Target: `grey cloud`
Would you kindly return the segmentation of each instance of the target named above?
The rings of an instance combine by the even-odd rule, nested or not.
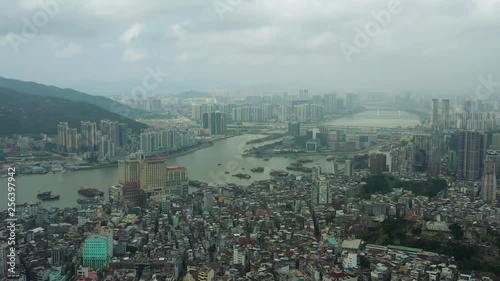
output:
[[[175,1],[153,0],[144,1],[98,0],[77,1],[69,0],[67,5],[42,28],[36,38],[21,46],[22,55],[13,56],[10,47],[2,39],[10,32],[19,33],[23,26],[22,17],[30,18],[36,10],[36,0],[0,1],[0,49],[0,75],[52,84],[70,85],[75,81],[100,81],[107,85],[115,81],[139,79],[145,65],[155,65],[158,60],[167,61],[173,70],[170,78],[178,85],[177,90],[222,88],[224,81],[231,87],[267,89],[291,88],[299,81],[313,90],[326,91],[344,88],[364,90],[372,89],[394,91],[406,90],[469,91],[469,84],[475,83],[478,76],[490,73],[500,76],[499,70],[492,62],[499,61],[500,38],[495,36],[500,26],[500,1],[462,0],[400,0],[403,7],[402,13],[394,15],[389,26],[383,29],[361,53],[354,56],[351,64],[347,63],[339,47],[340,42],[352,44],[358,28],[373,20],[372,12],[384,9],[391,0],[359,0],[351,1],[329,0],[244,0],[220,19],[214,8],[214,0],[191,0]],[[79,45],[81,50],[74,46],[66,51],[76,56],[47,56],[53,40]],[[146,28],[130,45],[122,44],[120,37],[135,23],[142,23]],[[57,66],[47,72],[47,65]]]

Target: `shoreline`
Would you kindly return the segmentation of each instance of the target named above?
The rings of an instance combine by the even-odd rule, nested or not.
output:
[[[213,146],[213,143],[222,140],[231,138],[240,135],[231,135],[227,136],[213,140],[209,142],[203,142],[193,147],[189,148],[185,151],[175,152],[170,155],[163,156],[169,158],[173,158],[191,153]],[[82,171],[100,169],[116,167],[118,166],[118,162],[112,162],[114,163],[101,164],[93,166],[88,167],[84,167],[76,169],[68,169],[63,172],[49,172],[42,174],[35,174],[37,173],[29,174],[23,174],[19,176],[43,175],[52,174],[61,174]]]
[[[276,153],[272,153],[260,155],[258,156],[254,153],[245,153],[241,155],[244,157],[265,158],[272,157],[288,157],[293,155],[294,156],[325,156],[340,155],[361,154],[369,152],[376,149],[379,145],[375,145],[370,147],[369,147],[362,150],[343,152],[329,151],[324,151],[316,152],[318,151],[306,152],[294,152]]]
[[[170,157],[172,158],[185,155],[193,152],[207,148],[213,146],[213,145],[215,142],[231,138],[236,136],[238,135],[230,135],[232,136],[227,136],[213,140],[209,142],[203,142],[191,148],[189,148],[185,151],[181,151],[177,153],[174,152],[172,155],[167,155],[164,157]],[[204,144],[209,144],[207,145]]]
[[[165,157],[169,158],[174,158],[180,156],[181,156],[197,151],[214,145],[212,144],[214,143],[208,142],[205,143],[210,145],[207,145],[201,144],[189,149],[185,151],[177,152],[179,153],[174,153],[170,155],[166,155]]]

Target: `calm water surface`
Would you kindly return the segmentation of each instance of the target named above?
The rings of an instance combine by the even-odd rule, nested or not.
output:
[[[348,126],[359,127],[377,127],[384,128],[403,127],[414,126],[419,124],[419,116],[404,111],[390,110],[383,110],[388,108],[382,108],[379,110],[368,110],[352,116],[341,118],[327,122],[326,125]]]

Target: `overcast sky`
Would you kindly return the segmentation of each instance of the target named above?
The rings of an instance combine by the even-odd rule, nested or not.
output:
[[[189,90],[248,89],[276,91],[308,88],[313,92],[356,90],[365,91],[416,91],[472,93],[479,76],[493,75],[500,82],[500,0],[401,0],[399,5],[383,0],[154,0],[139,1],[109,0],[65,0],[44,24],[44,9],[39,5],[50,0],[0,0],[0,76],[61,86],[70,86],[93,92],[122,90],[146,76],[148,67],[170,73],[161,84],[164,89],[174,91]],[[355,42],[356,32],[370,26],[373,32],[377,32],[373,12],[389,14],[391,19],[382,23],[379,33],[370,33],[369,42],[361,45]],[[38,19],[37,36],[22,31],[27,22],[35,24]],[[346,57],[341,46],[350,46],[351,55]]]

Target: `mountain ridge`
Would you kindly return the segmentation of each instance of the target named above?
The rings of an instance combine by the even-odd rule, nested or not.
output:
[[[117,102],[106,97],[84,93],[70,88],[61,88],[56,86],[43,84],[35,82],[6,78],[0,76],[0,87],[9,88],[21,93],[25,93],[37,96],[44,96],[57,98],[61,98],[78,102],[84,102],[98,106],[105,110],[130,117],[136,118],[145,116],[147,112],[139,109],[135,109],[121,104],[117,107]]]
[[[46,96],[39,96],[21,92],[0,86],[0,99],[2,102],[0,105],[0,136],[6,136],[14,134],[32,134],[45,133],[51,135],[57,134],[57,125],[61,122],[68,122],[69,127],[80,129],[80,121],[89,121],[96,122],[106,119],[122,123],[126,123],[128,127],[135,131],[139,131],[149,126],[118,114],[108,111],[96,105],[84,102]]]

